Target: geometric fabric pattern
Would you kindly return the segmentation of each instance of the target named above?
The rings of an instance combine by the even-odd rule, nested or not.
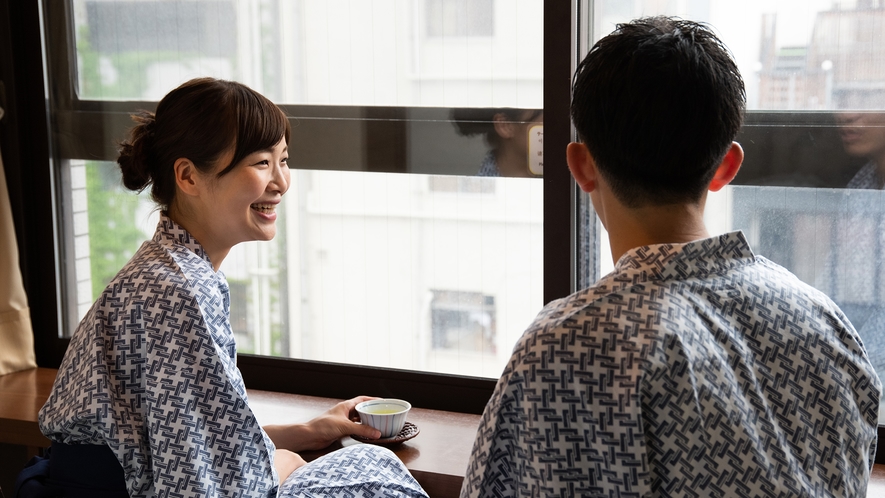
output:
[[[50,439],[62,443],[108,445],[122,465],[130,497],[248,497],[277,496],[279,480],[273,465],[274,445],[258,423],[248,404],[246,389],[236,363],[236,344],[230,325],[230,293],[224,274],[215,272],[203,248],[187,231],[163,214],[153,239],[144,243],[101,294],[75,331],[62,363],[51,394],[39,415],[40,430]]]
[[[478,171],[476,176],[493,177],[497,177],[501,175],[497,167],[496,158],[494,151],[489,151],[484,158]]]
[[[880,189],[880,183],[877,166],[874,161],[870,161],[861,168],[847,184],[845,188],[858,189]]]
[[[864,496],[875,453],[881,383],[870,364],[857,332],[832,300],[767,259],[755,256],[740,231],[685,244],[668,244],[633,248],[619,260],[614,270],[591,287],[547,305],[518,342],[482,418],[460,496],[727,497]]]
[[[425,492],[404,466],[399,458],[386,448],[367,444],[358,444],[345,447],[311,462],[294,471],[281,487],[279,496],[311,498],[339,497],[344,498],[392,498],[396,497],[427,498]]]

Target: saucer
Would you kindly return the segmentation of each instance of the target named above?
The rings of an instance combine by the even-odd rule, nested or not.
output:
[[[349,436],[352,438],[363,443],[382,445],[391,445],[398,444],[413,438],[418,435],[420,431],[418,427],[410,422],[406,421],[402,430],[397,435],[388,438],[370,439],[355,435]]]

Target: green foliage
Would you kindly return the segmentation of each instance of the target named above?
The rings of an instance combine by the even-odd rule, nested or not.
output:
[[[136,220],[139,198],[131,192],[125,190],[120,183],[120,173],[115,163],[88,161],[86,165],[86,180],[89,232],[92,288],[93,299],[96,299],[110,281],[132,256],[145,239],[145,234],[136,227]]]
[[[199,54],[184,52],[160,51],[134,51],[100,54],[91,47],[89,26],[83,25],[78,29],[77,38],[78,69],[80,77],[79,96],[84,99],[115,100],[141,99],[144,95],[148,68],[152,65],[167,62],[179,62],[199,59]],[[102,71],[115,73],[113,77],[102,78]],[[102,66],[102,56],[107,63]]]

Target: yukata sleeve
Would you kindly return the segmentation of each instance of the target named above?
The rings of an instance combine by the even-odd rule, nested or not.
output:
[[[644,452],[641,433],[641,413],[634,407],[627,409],[622,406],[626,394],[615,379],[618,372],[599,365],[610,361],[609,357],[599,358],[591,362],[581,348],[563,346],[573,335],[556,329],[545,330],[539,327],[525,336],[517,346],[483,414],[461,491],[461,498],[526,496],[613,496],[626,490],[645,489],[646,477],[641,464]]]
[[[525,431],[524,417],[521,412],[518,401],[522,388],[519,376],[514,377],[506,371],[499,380],[494,393],[485,409],[479,425],[460,494],[461,498],[474,498],[492,496],[497,497],[516,496],[516,478],[514,470],[523,454],[519,438]]]
[[[172,306],[161,326],[148,330],[144,382],[148,394],[145,412],[150,459],[156,496],[214,496],[235,497],[276,496],[278,485],[272,459],[273,448],[268,447],[262,430],[247,403],[244,390],[237,389],[218,355],[210,334],[206,329],[196,299],[184,299]]]

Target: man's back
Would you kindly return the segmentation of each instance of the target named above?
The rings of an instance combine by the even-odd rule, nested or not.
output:
[[[482,419],[461,496],[864,496],[875,451],[880,382],[867,360],[856,331],[829,299],[768,260],[755,257],[741,234],[735,233],[683,244],[665,244],[635,248],[620,258],[614,272],[590,288],[548,305],[519,342]]]

